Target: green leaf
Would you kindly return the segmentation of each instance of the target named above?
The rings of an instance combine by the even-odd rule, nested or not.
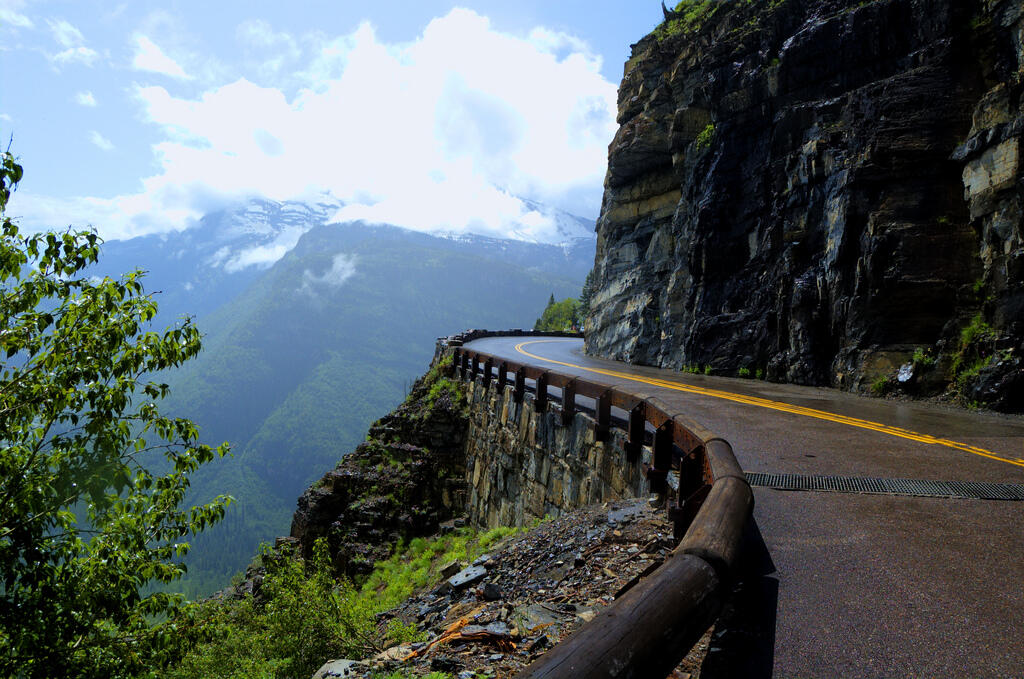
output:
[[[51,676],[102,677],[139,676],[164,665],[173,639],[165,622],[181,610],[182,598],[151,590],[155,584],[171,582],[186,572],[175,560],[189,551],[186,538],[223,518],[229,497],[198,507],[183,506],[192,473],[213,455],[209,446],[198,445],[198,428],[189,421],[162,417],[152,400],[168,395],[166,384],[145,382],[157,371],[188,359],[200,350],[198,334],[188,330],[189,347],[184,351],[173,335],[139,332],[156,311],[156,303],[144,297],[140,271],[130,275],[127,283],[68,279],[97,258],[99,238],[94,232],[65,231],[22,237],[17,225],[3,214],[11,189],[21,180],[22,170],[9,153],[0,153],[0,216],[3,220],[3,239],[0,243],[0,274],[5,280],[0,296],[0,346],[9,359],[21,353],[25,359],[3,366],[0,386],[0,583],[0,675],[30,678]],[[182,464],[145,469],[140,462],[150,445],[173,451]]]

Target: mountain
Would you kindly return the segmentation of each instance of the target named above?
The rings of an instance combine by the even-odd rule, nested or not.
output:
[[[108,241],[103,244],[98,274],[117,275],[138,267],[147,271],[146,288],[156,293],[160,314],[157,321],[165,325],[184,314],[200,317],[206,315],[240,293],[297,242],[300,236],[313,227],[326,222],[341,204],[328,199],[313,203],[293,201],[279,202],[262,199],[255,199],[204,215],[196,226],[178,232]]]
[[[1006,410],[1024,410],[1024,231],[1021,217],[1022,185],[1018,149],[1024,114],[1020,68],[1024,55],[1018,33],[1021,2],[885,0],[793,0],[765,3],[683,1],[679,13],[633,47],[619,92],[618,132],[611,143],[595,265],[595,289],[586,345],[588,353],[667,367],[702,364],[722,373],[763,370],[769,379],[858,390],[934,393],[949,384],[964,400]]]
[[[225,521],[198,538],[188,561],[191,574],[182,587],[194,596],[218,589],[253,556],[258,543],[286,533],[299,493],[359,443],[370,423],[401,401],[408,386],[429,362],[435,337],[470,327],[529,327],[549,296],[577,296],[593,260],[594,238],[577,238],[558,244],[532,243],[471,235],[443,236],[380,225],[328,223],[330,208],[260,202],[206,216],[195,232],[105,245],[103,267],[108,271],[139,266],[150,271],[146,288],[162,291],[158,297],[164,320],[184,312],[195,312],[205,340],[200,356],[166,378],[173,390],[162,411],[195,420],[206,443],[232,442],[234,456],[203,468],[194,478],[192,502],[202,501],[222,492],[236,497]],[[270,265],[260,261],[293,238],[294,245]]]

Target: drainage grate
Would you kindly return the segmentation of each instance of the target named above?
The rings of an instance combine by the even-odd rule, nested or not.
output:
[[[971,499],[1024,501],[1024,485],[991,483],[985,482],[944,481],[850,477],[746,472],[746,478],[751,486],[769,487],[775,489],[899,495],[910,496]]]

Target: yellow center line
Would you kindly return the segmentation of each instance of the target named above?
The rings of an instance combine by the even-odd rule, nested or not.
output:
[[[940,445],[1024,468],[1024,460],[1003,457],[988,450],[967,444],[884,424],[763,398],[696,386],[655,378],[647,378],[616,371],[582,366],[539,356],[524,349],[526,345],[549,342],[563,342],[567,340],[532,340],[517,344],[514,349],[523,355],[545,362],[616,378],[638,382],[682,392],[706,396],[832,422],[873,431],[930,445]]]

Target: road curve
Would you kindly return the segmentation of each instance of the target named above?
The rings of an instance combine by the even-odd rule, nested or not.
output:
[[[1024,677],[1024,502],[917,497],[755,488],[754,528],[751,532],[750,572],[710,651],[702,677]],[[581,340],[496,337],[468,342],[467,348],[535,365],[656,396],[729,441],[746,472],[1024,484],[1024,418],[967,412],[937,405],[866,398],[833,390],[688,374],[583,356]]]

